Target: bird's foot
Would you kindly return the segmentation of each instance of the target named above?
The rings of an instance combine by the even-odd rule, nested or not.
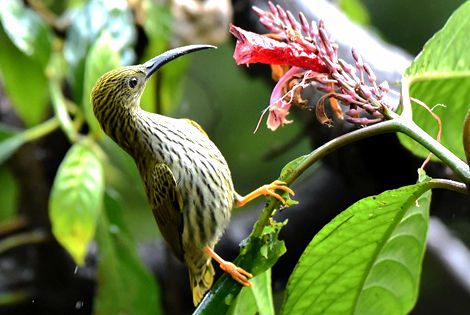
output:
[[[288,187],[287,187],[285,182],[279,180],[275,180],[270,184],[264,185],[255,190],[247,195],[241,198],[235,205],[235,207],[241,207],[252,200],[262,195],[268,195],[272,196],[281,201],[284,205],[289,206],[284,199],[284,198],[274,191],[277,189],[285,191],[293,195],[295,195],[294,191]]]
[[[242,285],[246,287],[251,287],[252,285],[250,281],[248,279],[253,277],[254,276],[250,273],[232,263],[232,262],[225,261],[222,263],[220,263],[220,268],[227,273],[236,281]]]
[[[234,264],[223,259],[217,254],[216,254],[212,248],[206,246],[205,250],[211,257],[219,263],[221,269],[225,272],[229,274],[234,280],[247,287],[251,287],[252,285],[248,279],[253,277],[252,274],[239,267]]]

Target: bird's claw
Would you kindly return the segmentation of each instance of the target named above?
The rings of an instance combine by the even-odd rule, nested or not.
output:
[[[246,287],[251,287],[252,285],[250,281],[248,279],[253,277],[254,276],[250,273],[230,262],[225,262],[220,264],[220,268],[231,276],[233,279],[241,284]]]
[[[264,195],[268,195],[272,196],[281,201],[284,205],[288,206],[285,201],[284,198],[274,191],[277,189],[285,191],[293,195],[295,195],[294,191],[288,187],[286,186],[286,182],[278,180],[276,180],[269,184],[262,186],[262,190]]]
[[[261,195],[268,195],[272,196],[281,201],[284,205],[289,206],[286,202],[282,196],[275,192],[276,189],[282,190],[287,192],[293,195],[295,195],[294,191],[287,187],[285,182],[279,180],[275,180],[270,184],[264,185],[260,187],[254,191],[243,197],[235,203],[235,207],[239,207],[243,206],[247,203]]]

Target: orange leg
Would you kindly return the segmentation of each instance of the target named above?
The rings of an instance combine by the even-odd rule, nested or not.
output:
[[[206,246],[205,250],[210,256],[220,264],[220,268],[231,276],[234,280],[247,287],[251,287],[252,285],[248,279],[253,277],[252,274],[237,266],[231,262],[226,261],[213,251],[214,250]]]
[[[289,187],[285,186],[286,182],[275,180],[270,184],[264,185],[245,196],[235,204],[235,207],[241,207],[252,200],[262,195],[270,195],[280,200],[284,204],[286,204],[285,200],[278,194],[274,190],[278,189],[286,191],[294,196],[295,194]]]

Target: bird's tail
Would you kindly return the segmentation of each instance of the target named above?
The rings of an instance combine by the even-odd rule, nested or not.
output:
[[[193,302],[196,307],[202,299],[204,295],[210,288],[213,282],[215,272],[210,258],[205,265],[201,268],[189,268],[190,283],[193,295]]]

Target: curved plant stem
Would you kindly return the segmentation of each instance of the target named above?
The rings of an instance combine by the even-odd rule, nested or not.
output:
[[[409,82],[404,76],[401,81],[400,103],[402,107],[402,112],[401,117],[408,120],[412,120],[412,109],[410,100],[409,89]]]
[[[52,102],[55,114],[58,118],[60,123],[61,128],[64,132],[71,143],[73,143],[77,141],[79,137],[78,131],[75,128],[72,120],[68,112],[65,99],[62,93],[60,86],[60,82],[56,79],[51,79],[50,81],[49,88],[51,95]]]
[[[288,178],[280,178],[280,180],[285,181],[288,186],[292,185],[295,181],[303,172],[317,161],[332,152],[346,145],[371,136],[398,131],[400,127],[397,120],[392,119],[387,121],[356,130],[331,140],[313,151],[305,157],[301,163],[290,173]],[[263,210],[259,218],[255,224],[251,236],[253,237],[257,237],[261,236],[264,228],[275,209],[279,208],[280,202],[273,197],[270,202]]]
[[[289,186],[309,167],[318,160],[341,147],[351,143],[362,139],[380,134],[395,132],[401,132],[407,135],[425,147],[433,153],[452,169],[461,180],[468,186],[470,186],[470,171],[469,166],[440,143],[433,138],[412,121],[408,115],[400,116],[392,112],[386,112],[386,117],[392,118],[390,120],[357,130],[341,136],[330,141],[308,154],[298,166],[289,174],[288,178],[280,178]],[[265,226],[275,210],[279,207],[280,203],[277,199],[271,201],[264,209],[253,229],[251,236],[256,237],[261,236]],[[462,186],[457,189],[452,189],[456,186],[447,185],[446,188],[464,193]],[[407,106],[403,106],[404,111]],[[409,100],[403,103],[409,103]]]
[[[469,192],[466,185],[462,183],[451,180],[443,179],[433,179],[430,181],[432,189],[439,188],[446,189],[458,192],[464,194],[469,194]]]
[[[459,178],[468,186],[470,185],[470,170],[468,165],[435,139],[428,134],[417,125],[412,120],[404,119],[401,117],[395,120],[398,122],[398,131],[407,135],[422,145],[429,150],[454,171]]]
[[[13,248],[24,245],[28,244],[39,243],[44,241],[48,238],[44,232],[37,230],[33,230],[35,231],[30,231],[14,235],[6,238],[0,242],[0,253],[3,253]]]
[[[57,129],[60,125],[58,119],[55,117],[53,117],[48,120],[36,126],[26,130],[22,133],[21,137],[22,137],[27,141],[32,141],[40,138],[52,132]]]

